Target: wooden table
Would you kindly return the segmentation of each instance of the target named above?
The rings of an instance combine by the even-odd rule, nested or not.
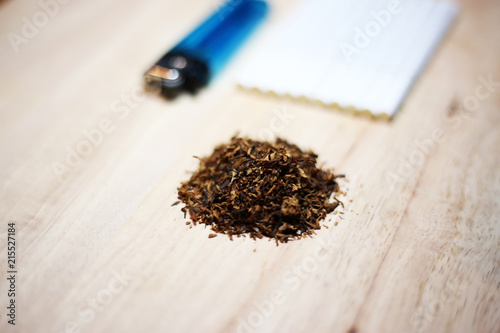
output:
[[[1,332],[468,332],[500,332],[500,110],[500,4],[496,1],[462,1],[458,19],[417,82],[396,118],[389,123],[352,116],[313,104],[239,90],[234,84],[235,76],[259,38],[254,38],[213,85],[195,97],[184,96],[173,102],[141,93],[142,73],[200,19],[221,4],[217,1],[58,1],[46,6],[53,17],[44,16],[40,3],[9,0],[0,4],[0,79],[1,267],[0,278]],[[332,215],[315,237],[277,246],[273,241],[218,237],[208,240],[209,230],[201,226],[189,228],[176,202],[176,188],[198,165],[192,155],[203,156],[237,132],[257,138],[273,124],[274,133],[318,153],[323,164],[347,175],[341,187],[346,193],[343,214]],[[16,326],[8,325],[7,241],[9,220],[15,223],[16,257]],[[291,7],[285,0],[272,2],[275,12],[268,24],[281,18]]]

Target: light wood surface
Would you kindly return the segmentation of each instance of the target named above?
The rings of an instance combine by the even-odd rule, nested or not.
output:
[[[155,96],[126,97],[139,90],[143,72],[205,15],[220,5],[220,1],[69,1],[15,52],[7,36],[11,32],[22,35],[23,17],[30,21],[42,9],[37,2],[11,0],[0,3],[0,176],[0,263],[0,332],[10,332],[500,332],[500,85],[484,87],[480,78],[500,82],[500,4],[496,1],[461,1],[460,15],[413,89],[396,118],[389,123],[350,116],[321,106],[238,90],[233,83],[235,75],[267,29],[263,27],[213,85],[195,97],[184,96],[170,103]],[[176,201],[176,188],[198,165],[192,155],[203,156],[237,132],[259,138],[267,129],[319,154],[322,163],[346,175],[343,214],[332,215],[315,237],[277,246],[272,241],[243,239],[230,240],[222,235],[208,240],[209,230],[199,226],[189,229]],[[7,221],[16,221],[17,259],[17,326],[7,324]],[[269,24],[286,14],[290,1],[272,1],[274,12]],[[108,130],[90,146],[84,132],[95,133],[96,129]],[[478,109],[470,112],[462,105],[478,100]],[[79,149],[87,155],[76,160],[69,151]]]

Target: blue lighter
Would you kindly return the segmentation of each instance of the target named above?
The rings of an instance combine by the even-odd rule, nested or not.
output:
[[[188,91],[194,93],[200,88],[204,86],[221,70],[244,40],[250,35],[267,14],[268,6],[266,2],[261,0],[229,0],[158,61],[144,76],[146,87],[152,90],[160,91],[162,95],[170,99],[175,98],[181,91]]]

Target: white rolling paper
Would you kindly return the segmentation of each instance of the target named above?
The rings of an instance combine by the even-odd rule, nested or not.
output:
[[[306,99],[374,115],[383,118],[390,118],[395,114],[415,80],[457,13],[457,7],[453,2],[427,0],[302,0],[288,17],[277,25],[243,69],[238,78],[238,84],[245,88]]]

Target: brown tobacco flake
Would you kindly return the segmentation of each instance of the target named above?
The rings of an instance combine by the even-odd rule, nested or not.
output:
[[[300,238],[313,234],[320,228],[320,221],[340,205],[337,199],[329,200],[333,193],[337,193],[339,188],[332,171],[316,168],[317,155],[310,151],[305,152],[296,146],[278,138],[275,142],[262,142],[240,137],[233,137],[230,143],[217,146],[211,156],[203,158],[195,157],[200,160],[199,168],[188,181],[182,183],[178,190],[178,197],[185,205],[182,209],[185,215],[189,214],[193,224],[202,223],[209,226],[213,232],[227,234],[231,240],[234,236],[247,235],[254,239],[267,237],[275,239],[277,243]],[[217,235],[210,234],[209,239]]]

